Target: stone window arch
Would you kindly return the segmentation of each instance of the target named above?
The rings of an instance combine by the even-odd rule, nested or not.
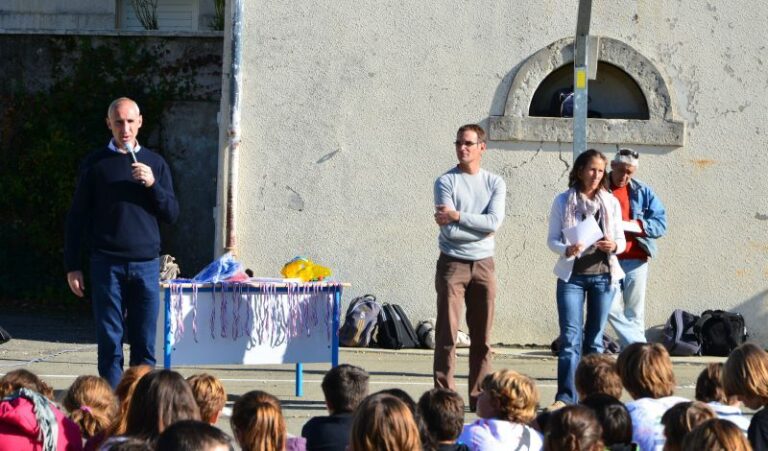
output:
[[[588,143],[657,145],[679,147],[684,145],[686,123],[675,117],[675,107],[665,78],[652,62],[624,42],[602,36],[598,41],[598,80],[603,69],[605,77],[614,79],[611,89],[621,90],[615,99],[626,104],[617,106],[601,118],[590,118],[588,122]],[[572,118],[541,116],[548,94],[563,84],[563,80],[572,73],[573,55],[573,38],[563,38],[538,51],[524,62],[513,78],[507,97],[504,115],[490,117],[490,140],[502,141],[572,142]]]

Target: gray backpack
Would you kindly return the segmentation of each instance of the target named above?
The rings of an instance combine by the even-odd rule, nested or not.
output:
[[[341,346],[350,347],[367,347],[370,345],[374,331],[377,325],[377,319],[381,309],[381,305],[376,301],[376,297],[370,293],[366,295],[354,298],[350,303],[346,312],[344,322],[339,331],[339,342]]]

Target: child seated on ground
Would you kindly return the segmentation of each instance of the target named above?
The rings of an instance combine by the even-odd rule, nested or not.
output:
[[[225,390],[220,380],[215,376],[205,373],[196,374],[187,378],[200,411],[202,421],[206,422],[214,426],[217,422],[220,414],[226,403],[227,397]]]
[[[459,394],[447,388],[434,388],[424,393],[418,401],[417,408],[420,417],[423,423],[426,434],[422,434],[422,443],[425,451],[470,451],[465,444],[457,444],[456,441],[461,433],[463,428],[465,403]]]
[[[547,432],[545,436],[544,449],[548,451],[602,451],[604,447],[601,437],[602,429],[593,411],[589,407],[578,405],[571,405],[552,412],[548,421]]]
[[[333,451],[345,451],[349,442],[353,413],[361,401],[367,396],[369,376],[365,370],[356,366],[345,364],[341,364],[327,372],[324,377],[321,386],[324,395],[326,407],[330,415],[311,418],[303,427],[301,435],[307,439],[306,447],[308,451],[318,450]]]
[[[384,393],[379,393],[368,396],[363,400],[355,411],[350,436],[349,451],[422,451],[418,427],[411,411],[402,400],[392,395]]]
[[[118,409],[117,399],[108,382],[101,377],[90,375],[77,377],[69,388],[62,402],[63,407],[69,412],[69,418],[79,426],[84,439],[89,439],[104,432],[114,420]]]
[[[724,365],[722,377],[723,386],[727,396],[736,396],[747,407],[755,410],[760,409],[752,418],[748,431],[748,437],[753,449],[757,451],[762,450],[768,450],[768,409],[762,408],[768,405],[768,353],[758,346],[752,343],[745,343],[732,351]]]
[[[82,440],[78,426],[63,414],[52,402],[53,389],[34,374],[23,368],[8,373],[0,379],[0,430],[0,450],[31,451],[54,449],[60,451],[82,451]]]
[[[715,412],[719,418],[731,421],[737,425],[743,432],[746,436],[750,421],[748,418],[744,416],[741,410],[739,399],[735,396],[727,396],[722,385],[722,375],[723,363],[710,363],[706,367],[700,374],[697,379],[695,391],[695,399],[699,401],[707,403]]]
[[[175,423],[164,430],[157,440],[157,450],[168,451],[230,451],[232,440],[228,435],[216,427],[204,421],[184,420]]]
[[[664,426],[664,432],[666,440],[664,446],[664,451],[681,451],[684,437],[694,428],[705,421],[716,418],[715,412],[705,403],[698,401],[693,402],[685,402],[677,404],[666,411],[662,417],[661,421]]]
[[[304,451],[306,447],[306,440],[302,437],[288,437],[286,426],[279,400],[271,394],[258,390],[254,390],[243,395],[234,403],[230,424],[234,435],[237,442],[244,451]]]
[[[575,373],[575,385],[579,398],[582,399],[593,394],[600,393],[609,395],[617,399],[621,398],[623,389],[621,379],[619,376],[616,365],[616,359],[607,355],[594,353],[586,355],[580,360]]]
[[[606,448],[612,451],[635,451],[639,449],[638,445],[632,442],[632,424],[630,415],[625,405],[613,396],[603,393],[596,393],[581,399],[580,404],[593,410],[602,428],[602,440]]]
[[[733,423],[729,421],[717,418],[706,421],[695,428],[685,436],[682,446],[682,451],[753,451],[748,442],[738,427]],[[758,451],[758,447],[753,450]]]
[[[482,391],[477,400],[477,415],[481,418],[464,427],[458,441],[467,445],[471,450],[476,451],[496,449],[501,446],[522,451],[541,449],[543,444],[541,434],[527,424],[534,416],[539,397],[535,383],[528,377],[512,370],[504,369],[485,376],[482,383]]]
[[[674,395],[676,381],[668,351],[661,344],[641,343],[633,343],[624,349],[620,354],[617,360],[617,369],[624,387],[633,399],[626,404],[632,420],[633,432],[633,441],[637,443],[643,451],[662,451],[665,440],[661,418],[664,413],[673,405],[689,400]]]

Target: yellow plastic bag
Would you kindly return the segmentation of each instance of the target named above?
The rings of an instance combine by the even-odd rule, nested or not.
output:
[[[331,272],[330,268],[319,265],[304,257],[297,256],[283,266],[281,273],[285,278],[298,278],[305,282],[314,281],[320,281],[331,276]]]

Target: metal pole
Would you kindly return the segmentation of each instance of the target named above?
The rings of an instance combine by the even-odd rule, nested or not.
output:
[[[239,153],[241,141],[240,130],[241,97],[242,75],[242,41],[244,0],[233,0],[231,7],[231,18],[232,22],[230,92],[229,112],[228,145],[229,156],[228,163],[229,170],[228,177],[228,184],[226,194],[226,212],[225,216],[226,232],[225,250],[230,251],[236,251],[236,233],[239,172]]]
[[[573,155],[574,161],[587,147],[587,122],[588,100],[588,56],[590,52],[589,43],[590,45],[589,32],[591,16],[592,0],[579,0],[579,4],[575,42],[574,63],[574,99],[573,122]]]

